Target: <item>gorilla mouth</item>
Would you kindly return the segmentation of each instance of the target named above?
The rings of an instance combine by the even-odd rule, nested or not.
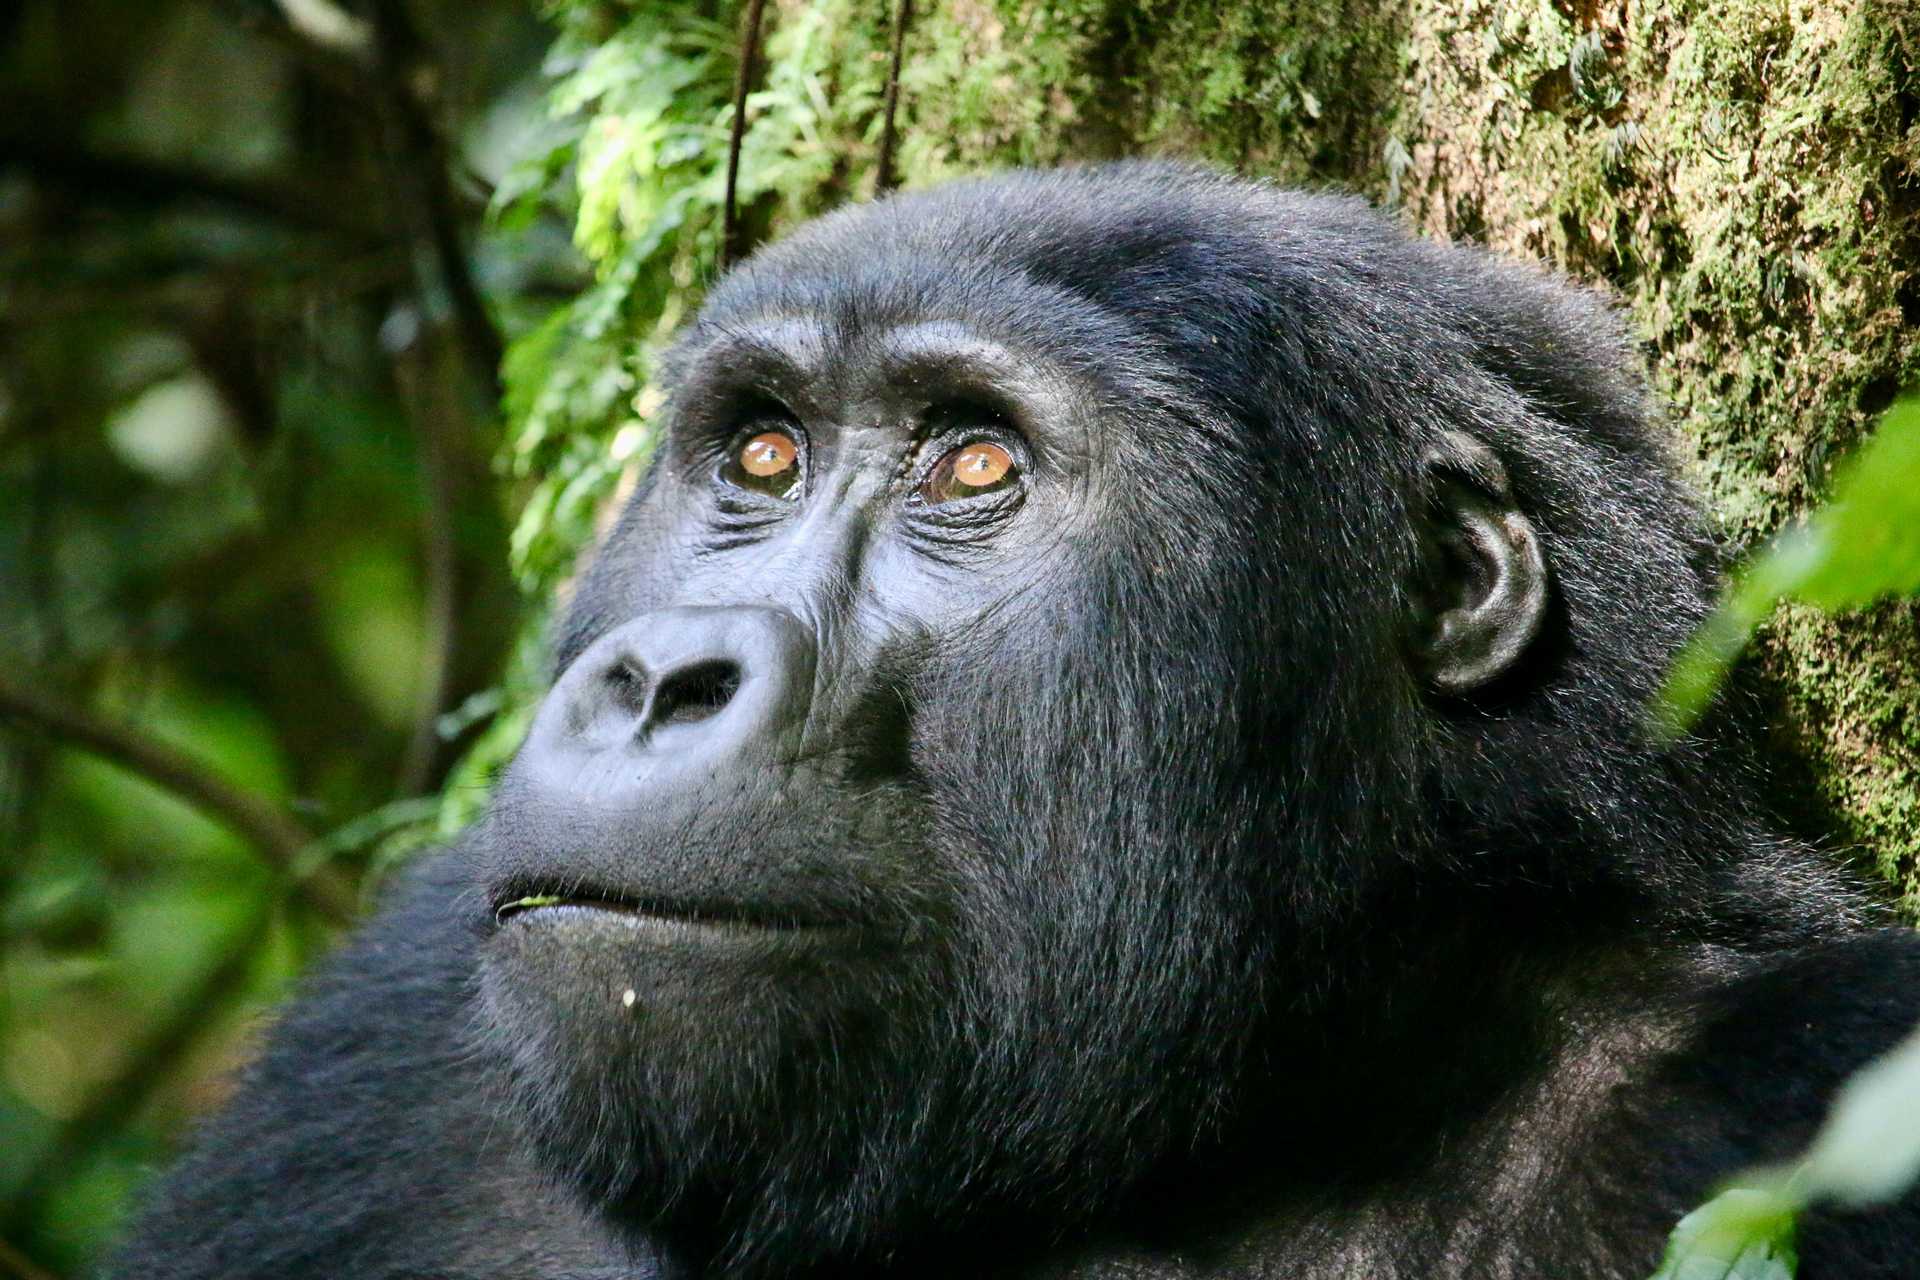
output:
[[[640,896],[573,886],[563,889],[515,886],[500,895],[493,908],[494,921],[500,926],[521,918],[622,917],[639,926],[664,926],[677,932],[739,935],[775,933],[804,934],[852,933],[853,926],[850,921],[818,918],[776,908],[736,903]]]

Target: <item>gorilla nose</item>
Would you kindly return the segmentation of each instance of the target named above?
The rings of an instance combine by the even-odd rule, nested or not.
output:
[[[724,709],[740,688],[741,670],[737,662],[724,658],[695,660],[691,665],[650,675],[647,669],[622,656],[607,676],[614,683],[614,696],[638,713],[641,736],[663,725],[692,723],[709,718]]]
[[[529,765],[546,783],[606,800],[670,785],[681,774],[709,777],[722,767],[790,762],[797,754],[813,688],[816,647],[810,631],[787,611],[760,607],[666,609],[636,617],[598,640],[565,671],[538,715],[523,753]]]

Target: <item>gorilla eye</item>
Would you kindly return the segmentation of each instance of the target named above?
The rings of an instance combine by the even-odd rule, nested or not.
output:
[[[783,497],[791,492],[800,475],[798,445],[790,435],[782,431],[768,431],[755,436],[744,444],[723,469],[724,478],[739,487]]]
[[[1007,449],[991,441],[977,440],[951,451],[940,459],[921,486],[921,496],[930,504],[940,504],[1005,488],[1019,476],[1018,466]]]

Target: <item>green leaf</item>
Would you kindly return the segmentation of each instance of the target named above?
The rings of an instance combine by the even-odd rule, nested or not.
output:
[[[1667,733],[1682,733],[1704,709],[1735,658],[1779,601],[1790,598],[1831,611],[1870,604],[1884,597],[1920,594],[1920,397],[1905,399],[1887,412],[1872,438],[1839,470],[1830,501],[1805,522],[1784,533],[1734,579],[1715,612],[1679,656],[1656,705],[1656,719]]]
[[[1920,1178],[1920,1034],[1916,1034],[1854,1074],[1838,1092],[1828,1116],[1793,1179],[1798,1190],[1808,1198],[1835,1201],[1856,1209],[1887,1203],[1899,1197]]]
[[[1670,1238],[1667,1253],[1651,1280],[1793,1280],[1797,1266],[1795,1231],[1799,1204],[1780,1187],[1744,1186],[1727,1190],[1680,1220]]]
[[[1805,530],[1769,553],[1770,569],[1783,592],[1822,608],[1835,609],[1867,604],[1889,595],[1911,595],[1920,591],[1920,399],[1906,399],[1887,413],[1875,434],[1843,470],[1836,484],[1834,501]]]
[[[399,858],[432,842],[439,834],[437,823],[442,803],[437,796],[398,799],[357,817],[316,840],[302,852],[296,872],[302,877],[310,875],[327,863],[364,850],[373,850],[374,872],[366,877],[364,889],[372,889]]]
[[[1827,1117],[1810,1147],[1793,1164],[1751,1171],[1739,1183],[1681,1220],[1670,1238],[1667,1254],[1653,1280],[1792,1280],[1796,1264],[1795,1225],[1797,1214],[1809,1204],[1836,1204],[1855,1211],[1889,1203],[1904,1195],[1920,1178],[1920,1032],[1856,1072],[1838,1092]]]
[[[524,897],[505,904],[499,908],[499,914],[504,915],[510,912],[527,909],[561,904],[567,900],[557,895],[544,894]]]

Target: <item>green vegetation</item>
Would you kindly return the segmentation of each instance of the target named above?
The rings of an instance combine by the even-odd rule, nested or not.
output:
[[[1831,611],[1871,605],[1887,597],[1910,597],[1920,592],[1920,400],[1909,400],[1890,411],[1871,440],[1839,470],[1829,503],[1777,539],[1737,575],[1718,610],[1676,666],[1666,692],[1666,707],[1677,728],[1683,728],[1703,709],[1731,663],[1779,601],[1791,599]]]
[[[547,603],[652,449],[654,359],[715,270],[739,12],[706,0],[153,1],[30,0],[0,9],[0,1259],[76,1273],[109,1235],[142,1178],[245,1054],[255,1019],[409,854],[460,829],[522,734],[543,671]],[[1896,0],[1655,0],[1626,9],[1550,0],[1217,6],[1200,0],[961,0],[922,7],[908,38],[899,166],[910,186],[984,168],[1156,152],[1206,157],[1290,182],[1339,182],[1397,208],[1412,226],[1552,262],[1618,292],[1703,485],[1734,543],[1758,546],[1830,492],[1835,502],[1744,575],[1690,677],[1694,701],[1751,628],[1759,633],[1747,671],[1774,711],[1778,752],[1809,764],[1815,795],[1891,878],[1920,900],[1920,659],[1912,501],[1920,411],[1888,408],[1920,372],[1920,16]],[[739,205],[754,238],[873,192],[889,6],[820,0],[770,5],[743,147]],[[1728,1216],[1714,1209],[1685,1229],[1707,1248]],[[1829,471],[1886,414],[1876,440],[1844,474]]]
[[[1913,1102],[1920,1093],[1920,1037],[1914,1037],[1862,1070],[1840,1092],[1829,1116],[1807,1151],[1784,1167],[1753,1171],[1680,1221],[1670,1239],[1667,1255],[1652,1280],[1792,1280],[1797,1266],[1795,1243],[1798,1217],[1807,1210],[1831,1205],[1854,1210],[1891,1201],[1913,1186],[1920,1173],[1920,1111]]]

